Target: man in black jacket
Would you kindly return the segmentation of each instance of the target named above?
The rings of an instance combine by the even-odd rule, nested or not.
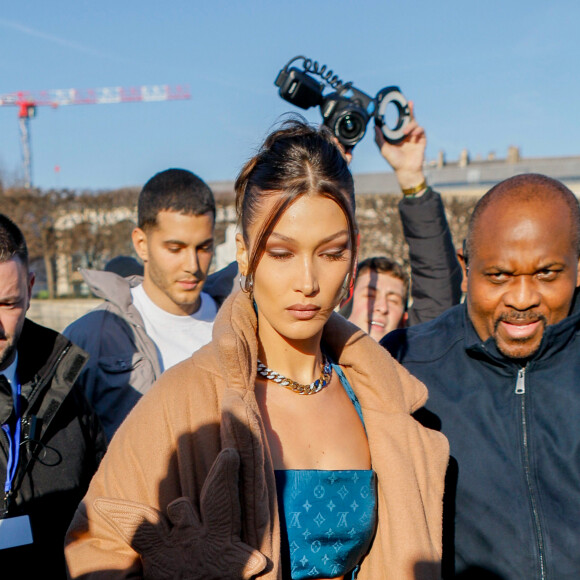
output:
[[[66,578],[63,550],[64,536],[71,519],[105,451],[105,439],[100,425],[75,381],[87,358],[86,354],[60,334],[25,319],[35,276],[28,271],[28,255],[25,241],[18,227],[5,216],[0,214],[0,478],[4,487],[0,502],[0,564],[4,574],[17,578]]]
[[[578,356],[580,308],[575,300],[579,283],[580,211],[576,197],[560,182],[538,174],[524,174],[500,182],[479,201],[471,217],[466,247],[466,303],[455,307],[431,322],[391,333],[380,342],[413,374],[428,386],[430,398],[419,420],[442,431],[449,439],[452,458],[448,472],[444,521],[444,577],[513,580],[580,579],[580,421],[580,360]]]

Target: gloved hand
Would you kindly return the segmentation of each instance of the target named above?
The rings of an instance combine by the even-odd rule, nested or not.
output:
[[[189,580],[208,580],[249,579],[263,570],[267,563],[264,555],[241,541],[241,511],[238,486],[240,458],[237,450],[229,448],[221,451],[213,465],[202,488],[200,499],[200,515],[189,497],[181,497],[171,502],[167,507],[167,517],[154,508],[134,502],[101,498],[95,500],[95,508],[122,536],[141,557],[143,566],[143,578],[154,580],[176,579]]]

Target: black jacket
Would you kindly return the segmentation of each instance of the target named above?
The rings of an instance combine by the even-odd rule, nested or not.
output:
[[[405,197],[399,201],[399,211],[405,238],[409,248],[409,259],[411,267],[411,294],[413,301],[409,313],[408,325],[411,326],[434,319],[452,306],[459,304],[461,297],[462,270],[457,257],[440,194],[429,188],[422,196],[417,198]]]
[[[453,541],[455,545],[455,572],[459,578],[577,580],[580,576],[580,362],[579,352],[580,314],[577,309],[568,318],[546,329],[539,349],[522,370],[515,360],[501,355],[492,338],[482,343],[468,317],[465,304],[451,309],[434,321],[388,334],[381,342],[411,373],[423,381],[429,389],[429,400],[419,419],[426,425],[441,430],[449,439],[451,456],[446,489],[444,523],[444,569],[446,578],[453,578]]]
[[[22,431],[19,463],[13,485],[13,497],[9,500],[2,498],[0,509],[6,517],[28,514],[30,518],[34,544],[0,551],[0,566],[2,577],[8,569],[14,578],[66,578],[63,550],[64,536],[77,506],[87,489],[91,478],[105,452],[105,439],[99,423],[75,381],[87,359],[87,355],[62,335],[26,320],[18,345],[18,363],[17,374],[21,385]],[[14,421],[12,394],[0,389],[0,424]],[[6,478],[8,440],[4,431],[0,431],[0,479],[3,485]]]

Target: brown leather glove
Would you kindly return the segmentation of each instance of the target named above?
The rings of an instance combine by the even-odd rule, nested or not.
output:
[[[267,563],[264,555],[241,541],[241,511],[238,486],[240,458],[237,450],[229,448],[221,451],[213,465],[203,486],[200,498],[200,515],[189,497],[181,497],[171,502],[167,507],[167,517],[157,510],[143,504],[128,501],[99,498],[95,500],[95,508],[121,535],[141,557],[143,566],[143,578],[148,579],[163,580],[167,579],[200,580],[249,579],[263,570]]]

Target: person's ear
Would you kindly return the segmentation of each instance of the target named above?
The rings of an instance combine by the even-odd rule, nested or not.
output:
[[[576,287],[579,287],[580,285],[580,258],[578,259],[577,274],[577,278]]]
[[[408,313],[406,310],[403,315],[399,324],[399,328],[403,328],[407,327],[408,323]]]
[[[30,307],[30,303],[32,295],[32,290],[34,285],[35,279],[35,273],[33,272],[29,272],[28,276],[27,291],[28,297],[26,311]]]
[[[464,247],[461,247],[456,250],[456,254],[460,265],[462,269],[462,275],[461,291],[466,294],[467,291],[467,283],[468,273],[467,262],[465,258],[464,251]]]
[[[248,272],[249,266],[249,253],[247,248],[242,234],[238,233],[235,238],[236,244],[236,259],[238,263],[239,272],[242,276],[246,276]]]
[[[132,231],[132,239],[133,245],[137,254],[145,264],[148,260],[148,250],[147,235],[141,228],[137,227]]]

